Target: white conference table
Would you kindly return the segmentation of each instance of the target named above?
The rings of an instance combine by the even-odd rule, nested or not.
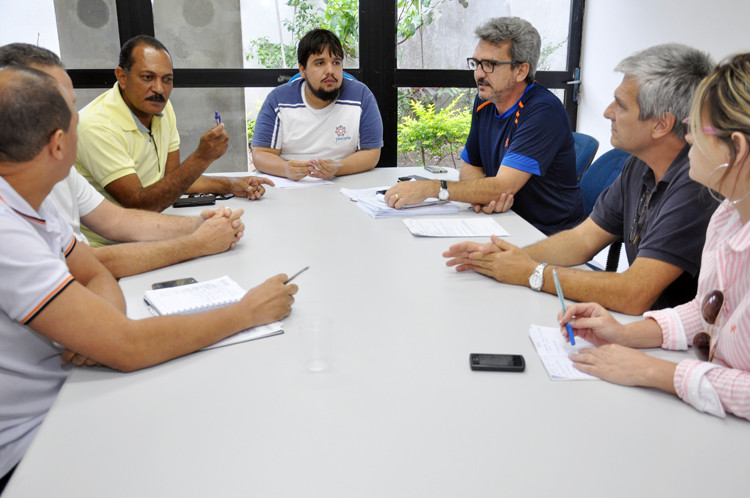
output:
[[[529,324],[555,326],[558,297],[500,283],[472,272],[460,273],[445,267],[441,252],[458,239],[416,238],[408,232],[400,219],[372,219],[339,193],[340,187],[363,188],[393,183],[398,176],[410,173],[438,177],[416,169],[379,168],[372,172],[336,179],[334,185],[294,190],[270,189],[261,201],[230,200],[224,203],[245,209],[246,236],[233,251],[121,280],[132,317],[145,313],[142,295],[152,282],[190,276],[202,281],[228,273],[246,289],[279,272],[291,274],[308,264],[311,268],[296,280],[301,289],[283,335],[193,354],[149,369],[127,374],[96,368],[75,368],[6,490],[4,498],[50,496],[92,497],[293,496],[360,497],[557,496],[596,497],[746,495],[750,485],[745,458],[750,448],[750,424],[731,415],[724,419],[702,414],[671,395],[647,389],[622,387],[600,381],[550,381],[528,336]],[[330,316],[334,321],[333,360],[330,370],[314,374],[305,368],[297,322],[314,312]],[[525,373],[472,372],[467,361],[471,352],[524,354],[527,365]],[[543,236],[514,213],[492,215],[510,233],[509,242],[528,244]],[[661,357],[679,359],[684,353],[651,351]],[[463,208],[458,216],[478,216]]]

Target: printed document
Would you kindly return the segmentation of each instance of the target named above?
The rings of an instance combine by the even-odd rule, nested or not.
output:
[[[384,199],[384,195],[380,192],[390,187],[385,186],[365,189],[341,189],[341,193],[350,200],[355,200],[358,207],[374,218],[404,217],[421,215],[452,214],[459,212],[459,206],[451,202],[441,201],[436,198],[428,198],[418,204],[405,206],[403,209],[395,209],[387,205]]]
[[[509,236],[508,232],[501,227],[494,219],[485,216],[474,218],[423,219],[414,219],[410,218],[402,220],[411,233],[416,236],[433,237],[468,237],[489,236],[493,235],[500,236]]]

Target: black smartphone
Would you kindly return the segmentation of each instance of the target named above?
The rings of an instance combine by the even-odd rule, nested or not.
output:
[[[398,177],[399,182],[403,181],[420,180],[427,180],[429,179],[418,175],[410,175],[408,176]]]
[[[197,283],[197,280],[191,277],[186,278],[182,278],[174,280],[159,282],[152,284],[152,289],[159,289]]]
[[[177,208],[180,207],[190,207],[197,206],[214,205],[216,201],[216,196],[213,194],[191,194],[186,197],[182,197],[178,199],[173,203],[173,207]]]
[[[472,353],[470,356],[470,366],[472,370],[487,371],[498,371],[521,372],[525,370],[525,361],[523,355],[507,354],[482,354]]]

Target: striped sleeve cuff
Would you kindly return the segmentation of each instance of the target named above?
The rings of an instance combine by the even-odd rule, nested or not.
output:
[[[679,397],[699,411],[711,414],[720,417],[725,417],[725,412],[718,394],[716,390],[707,377],[706,373],[711,370],[720,366],[715,364],[691,359],[687,359],[680,362],[677,366],[674,377],[674,384],[676,392]]]
[[[643,318],[650,318],[656,321],[662,330],[663,338],[662,348],[672,350],[687,350],[688,346],[687,341],[687,337],[681,319],[675,310],[671,308],[655,311],[650,311],[643,314]]]

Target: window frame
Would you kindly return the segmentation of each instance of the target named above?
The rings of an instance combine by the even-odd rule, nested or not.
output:
[[[383,121],[384,145],[378,166],[397,166],[397,93],[399,87],[445,87],[474,88],[475,84],[471,71],[465,70],[397,69],[396,46],[397,1],[385,2],[381,0],[360,0],[359,7],[360,20],[359,57],[360,68],[346,70],[370,88],[378,103]],[[276,87],[298,72],[294,69],[175,69],[175,88],[232,87]],[[538,71],[535,79],[549,89],[565,89],[563,102],[574,131],[577,124],[577,84],[568,83],[579,79],[579,73],[585,0],[571,0],[566,71]],[[141,34],[155,35],[151,0],[116,0],[120,45],[132,37]],[[113,68],[98,69],[69,69],[69,73],[75,88],[110,88],[116,81]],[[392,38],[393,44],[381,43]]]

